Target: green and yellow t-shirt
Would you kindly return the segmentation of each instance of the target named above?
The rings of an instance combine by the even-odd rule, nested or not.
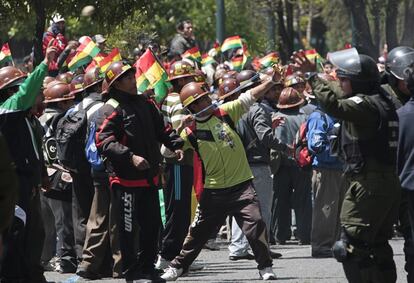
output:
[[[229,125],[219,118],[214,115],[204,121],[196,121],[196,130],[199,137],[203,134],[207,138],[197,138],[200,157],[202,159],[205,170],[205,178],[204,187],[210,189],[226,188],[231,187],[253,178],[247,159],[244,147],[238,135]],[[227,113],[235,125],[245,111],[244,108],[239,100],[235,100],[224,104],[219,107]],[[188,136],[186,131],[182,131],[181,136],[185,142],[184,149],[191,147]]]

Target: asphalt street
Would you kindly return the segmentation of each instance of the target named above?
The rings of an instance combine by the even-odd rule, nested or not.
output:
[[[328,283],[347,282],[340,264],[331,258],[325,259],[315,259],[310,256],[310,246],[299,246],[293,243],[292,244],[280,246],[272,246],[272,250],[282,253],[283,257],[273,261],[274,266],[274,270],[278,278],[277,282],[286,283],[301,282],[305,283],[316,282]],[[260,281],[255,262],[247,260],[231,261],[228,258],[227,242],[220,242],[220,251],[215,251],[203,250],[196,262],[206,265],[204,269],[200,271],[191,273],[188,276],[179,278],[177,282],[217,283],[222,282],[256,282]],[[394,238],[391,242],[394,252],[394,259],[397,266],[398,278],[398,282],[406,282],[404,268],[403,240]],[[54,272],[47,272],[46,277],[49,281],[69,283],[74,282],[82,282],[85,281],[74,274],[61,274]],[[123,280],[117,280],[109,279],[89,281],[92,282],[126,282]]]

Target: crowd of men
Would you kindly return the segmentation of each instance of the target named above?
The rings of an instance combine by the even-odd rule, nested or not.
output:
[[[256,260],[260,279],[274,281],[273,260],[283,255],[269,249],[271,245],[293,243],[310,246],[312,258],[334,257],[342,264],[348,282],[396,282],[397,277],[392,248],[388,242],[397,226],[405,241],[407,282],[414,282],[413,209],[413,135],[410,120],[414,114],[414,48],[397,47],[388,53],[384,66],[353,48],[330,53],[322,68],[301,51],[293,53],[290,62],[255,70],[247,63],[241,71],[234,70],[230,56],[240,56],[236,49],[206,67],[180,56],[197,44],[190,21],[180,22],[168,52],[163,52],[153,40],[147,40],[133,51],[137,60],[148,47],[163,59],[171,88],[167,96],[159,103],[154,102],[152,89],[138,94],[135,68],[126,60],[113,62],[103,74],[97,67],[67,72],[64,61],[75,52],[80,42],[67,40],[64,35],[65,19],[57,14],[43,38],[44,61],[32,70],[30,59],[25,60],[26,73],[13,65],[0,68],[0,282],[45,282],[44,271],[72,272],[89,281],[105,277],[124,278],[128,282],[165,282],[204,268],[195,260],[203,248],[218,249],[215,239],[225,225],[229,230],[229,260]],[[105,37],[96,34],[93,38],[105,57]],[[192,210],[193,192],[197,195],[197,208]]]

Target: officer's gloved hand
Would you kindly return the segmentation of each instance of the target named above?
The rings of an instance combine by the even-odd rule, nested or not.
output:
[[[291,58],[295,63],[294,63],[294,67],[303,73],[314,72],[318,71],[317,70],[316,66],[316,62],[312,61],[309,60],[306,56],[304,51],[302,50],[297,51],[299,52],[294,52]]]
[[[339,241],[336,241],[332,249],[333,255],[335,259],[339,262],[345,262],[349,257],[348,247],[349,243],[348,238],[346,232],[342,226],[341,236]]]

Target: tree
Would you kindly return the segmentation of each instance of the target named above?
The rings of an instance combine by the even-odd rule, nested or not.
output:
[[[146,12],[151,11],[151,0],[132,0],[124,1],[102,0],[81,0],[77,1],[67,0],[28,0],[26,1],[2,1],[0,5],[1,41],[3,42],[16,35],[22,37],[30,38],[33,42],[35,61],[40,62],[43,56],[41,48],[42,37],[45,30],[46,24],[53,14],[57,12],[61,14],[70,21],[86,29],[97,31],[106,31],[110,32],[118,23],[123,21],[133,10],[142,10]],[[90,19],[82,18],[80,14],[82,9],[85,5],[94,5],[97,12],[92,15]],[[80,30],[78,29],[69,35],[73,36]],[[9,20],[14,18],[14,21]],[[69,33],[71,32],[69,27]]]

